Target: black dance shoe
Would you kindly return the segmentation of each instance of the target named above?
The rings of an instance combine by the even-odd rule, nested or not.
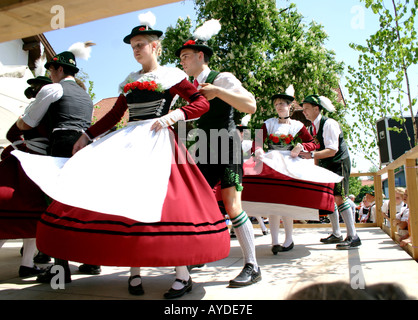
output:
[[[326,238],[321,238],[320,241],[321,242],[325,244],[339,243],[344,241],[342,236],[336,237],[336,236],[332,234]]]
[[[45,269],[42,269],[36,266],[30,267],[24,266],[20,266],[19,271],[19,277],[27,277],[41,274],[41,273],[45,272]]]
[[[337,244],[336,247],[338,249],[347,250],[351,248],[357,247],[361,245],[361,241],[359,237],[354,238],[350,236],[347,236],[345,240],[342,242]]]
[[[96,265],[83,264],[79,266],[79,272],[84,274],[97,275],[101,273],[101,267]]]
[[[191,291],[193,283],[191,278],[190,276],[188,281],[179,279],[174,280],[181,283],[185,286],[183,288],[178,290],[171,288],[164,294],[164,298],[169,299],[171,299],[178,298]]]
[[[140,284],[135,286],[131,285],[131,280],[132,280],[136,278],[142,278],[138,275],[134,275],[136,276],[130,276],[128,282],[128,290],[130,294],[135,295],[142,295],[144,294],[144,290],[142,286],[142,279]]]
[[[205,264],[198,264],[196,265],[191,265],[187,266],[187,268],[189,272],[190,273],[192,269],[199,268],[201,268],[205,266]]]
[[[294,243],[292,242],[289,246],[285,247],[281,245],[275,245],[272,247],[272,251],[274,255],[277,255],[278,252],[284,252],[292,250],[294,247]]]
[[[246,286],[253,284],[260,281],[261,279],[261,271],[259,267],[257,272],[256,270],[255,272],[253,264],[247,263],[242,270],[238,276],[234,279],[229,281],[229,287],[234,288]]]
[[[39,274],[36,280],[37,282],[44,283],[51,283],[52,278],[56,276],[56,274],[51,272],[52,265],[45,270],[45,272]],[[71,273],[69,269],[64,269],[65,274],[65,278],[64,279],[65,283],[71,283]]]
[[[36,263],[44,264],[49,262],[51,261],[51,257],[41,252],[37,252],[39,253],[34,257],[33,261]]]

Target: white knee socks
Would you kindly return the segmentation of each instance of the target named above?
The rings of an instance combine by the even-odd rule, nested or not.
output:
[[[254,241],[254,232],[252,224],[247,215],[245,211],[243,211],[236,217],[231,219],[236,235],[241,247],[244,257],[245,263],[250,263],[254,265],[254,269],[258,271],[258,266],[256,258],[255,246]]]
[[[180,279],[186,281],[188,281],[190,277],[189,270],[188,272],[187,266],[176,266],[176,279]],[[182,289],[184,286],[183,284],[177,281],[174,281],[172,287],[173,289],[178,290]]]
[[[21,265],[24,266],[28,267],[33,268],[34,265],[33,260],[36,250],[36,240],[35,238],[32,238],[28,239],[23,239],[23,253]]]
[[[140,267],[131,267],[130,270],[130,274],[131,276],[140,275]],[[141,285],[142,281],[140,277],[136,277],[138,278],[135,278],[130,281],[130,285],[135,286]]]
[[[329,215],[328,216],[328,217],[330,220],[332,228],[332,234],[337,237],[339,237],[341,236],[341,232],[339,222],[339,213],[337,205],[335,203],[334,209],[334,213]]]
[[[280,219],[282,218],[285,232],[285,240],[283,244],[284,247],[288,247],[293,241],[293,218],[291,217],[279,217],[281,216],[276,215],[273,215],[269,216],[269,221],[270,229],[272,240],[272,245],[279,245],[279,237],[280,223]]]
[[[282,217],[284,227],[285,231],[285,240],[283,244],[283,247],[287,247],[291,245],[293,241],[293,218],[291,217]]]
[[[266,231],[267,229],[264,222],[263,217],[257,216],[256,218],[262,230],[262,231]]]
[[[347,235],[356,238],[357,235],[354,223],[354,220],[352,210],[350,205],[345,199],[344,203],[339,206],[338,209],[343,219],[347,229]]]
[[[270,215],[269,218],[269,223],[272,241],[272,245],[279,245],[279,239],[280,221],[280,216],[274,215]]]

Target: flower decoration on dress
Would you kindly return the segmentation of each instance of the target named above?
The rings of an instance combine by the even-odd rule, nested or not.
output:
[[[150,91],[163,92],[164,90],[161,84],[158,84],[154,81],[137,81],[133,82],[129,82],[123,87],[123,91],[126,95],[136,89],[139,90],[146,90]]]
[[[269,143],[273,145],[276,145],[285,147],[289,146],[294,146],[297,144],[302,142],[302,140],[297,134],[294,138],[291,134],[285,135],[284,134],[278,135],[274,134],[270,134],[268,137]]]

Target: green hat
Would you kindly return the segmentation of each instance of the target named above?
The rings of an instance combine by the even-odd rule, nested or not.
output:
[[[322,106],[318,95],[314,94],[315,95],[310,95],[306,97],[305,98],[302,103],[310,103],[310,104],[318,106],[322,108]]]
[[[31,85],[32,84],[51,84],[52,82],[52,81],[49,77],[43,76],[37,76],[36,78],[32,78],[28,80],[27,79],[27,83]]]
[[[373,196],[375,196],[375,192],[373,188],[371,187],[367,187],[369,188],[365,189],[364,194],[369,194]]]
[[[124,37],[123,41],[128,44],[129,44],[132,37],[139,35],[155,35],[159,37],[161,37],[163,33],[162,31],[158,30],[154,30],[150,27],[146,25],[141,25],[133,28],[130,34]]]
[[[320,109],[324,108],[326,110],[330,112],[334,112],[335,110],[335,108],[331,101],[327,98],[323,96],[319,96],[315,94],[306,96],[302,103],[309,103],[316,106],[320,107]]]
[[[75,56],[72,52],[68,51],[65,51],[53,57],[50,61],[45,64],[45,68],[48,69],[52,64],[57,65],[70,67],[76,74],[79,70],[76,66],[76,61]]]
[[[213,54],[213,49],[208,46],[207,42],[202,40],[190,38],[190,39],[183,44],[181,48],[177,49],[175,53],[177,57],[180,57],[181,51],[188,48],[204,52],[210,58]]]

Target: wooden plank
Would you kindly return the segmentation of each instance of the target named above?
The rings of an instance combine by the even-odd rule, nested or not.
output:
[[[393,170],[404,165],[405,161],[408,159],[417,159],[418,157],[418,146],[416,146],[397,159],[396,160],[377,172],[378,175],[383,175],[383,174],[388,172],[388,170]]]
[[[381,227],[383,222],[382,210],[381,210],[383,203],[383,198],[382,183],[381,176],[377,174],[374,178],[375,201],[376,215],[376,221],[375,221],[377,226]]]
[[[396,209],[395,188],[395,177],[394,170],[388,170],[388,180],[389,200],[390,220],[390,235],[393,240],[395,239],[395,229],[393,226],[393,221],[396,215]]]
[[[117,1],[103,0],[73,0],[69,1],[63,0],[26,0],[22,1],[16,0],[8,0],[4,2],[0,7],[0,42],[24,38],[54,30],[50,22],[57,13],[51,13],[51,8],[56,5],[62,6],[65,14],[65,27],[72,26],[121,14],[158,6],[170,3],[179,2],[178,0],[144,0],[140,1],[134,0],[121,0]]]
[[[407,186],[408,197],[409,213],[409,217],[410,221],[409,228],[410,235],[412,236],[412,254],[414,259],[417,260],[418,258],[418,185],[417,181],[418,177],[418,172],[416,163],[416,159],[407,159],[405,165],[406,178]]]

